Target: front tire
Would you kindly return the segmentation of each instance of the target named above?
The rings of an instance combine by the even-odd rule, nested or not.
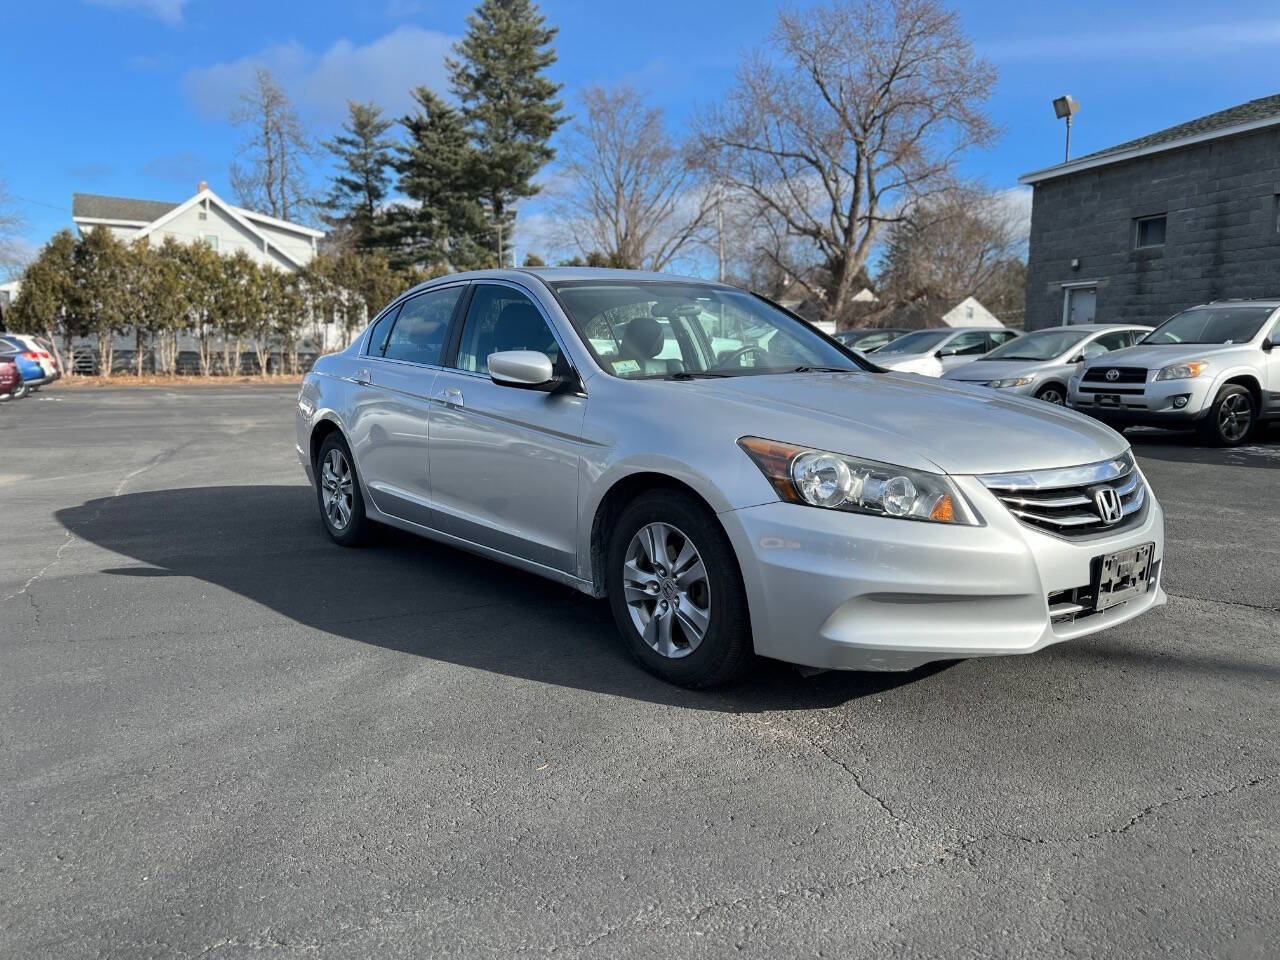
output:
[[[1035,394],[1035,398],[1042,401],[1056,405],[1062,406],[1066,406],[1066,392],[1060,384],[1054,383],[1050,383],[1041,387]]]
[[[699,689],[727,684],[740,676],[753,661],[753,647],[745,592],[733,547],[715,517],[698,500],[677,490],[644,493],[629,504],[615,523],[607,552],[606,587],[616,625],[631,653],[647,671],[673,684]]]
[[[323,441],[315,463],[317,501],[325,528],[331,538],[341,546],[357,547],[367,541],[371,525],[365,514],[360,484],[351,452],[342,435],[334,431]]]
[[[1208,412],[1198,424],[1197,429],[1202,441],[1215,446],[1232,447],[1246,443],[1254,429],[1256,418],[1255,406],[1252,394],[1239,384],[1227,384],[1220,389]]]

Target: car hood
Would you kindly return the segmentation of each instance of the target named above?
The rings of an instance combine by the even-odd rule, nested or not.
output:
[[[952,369],[943,375],[944,379],[984,383],[991,380],[1023,376],[1036,371],[1049,364],[1045,361],[1027,360],[978,360]]]
[[[908,374],[865,373],[762,375],[656,383],[684,394],[677,406],[697,430],[721,422],[740,436],[753,435],[906,466],[961,475],[1055,468],[1097,462],[1119,455],[1129,446],[1120,435],[1104,425],[1075,411],[1033,400],[1006,396],[983,388]],[[703,405],[718,403],[723,409],[713,411]]]
[[[1245,344],[1188,344],[1140,345],[1113,351],[1088,363],[1087,368],[1092,369],[1125,366],[1134,366],[1152,369],[1190,360],[1203,359],[1207,360],[1219,355],[1231,354],[1257,349]]]

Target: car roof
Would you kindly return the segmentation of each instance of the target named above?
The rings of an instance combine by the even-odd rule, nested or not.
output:
[[[1113,330],[1140,329],[1149,330],[1155,328],[1148,324],[1126,323],[1113,323],[1109,324],[1097,323],[1083,323],[1081,324],[1061,324],[1048,327],[1039,328],[1033,331],[1027,331],[1036,333],[1047,331],[1076,330],[1090,332]]]
[[[696,277],[635,270],[587,267],[539,267],[535,268],[492,268],[455,273],[429,279],[397,295],[393,303],[404,297],[442,284],[461,281],[502,280],[519,283],[535,277],[547,284],[572,281],[654,282],[659,281],[668,282],[691,283],[724,289],[740,290],[732,285]]]

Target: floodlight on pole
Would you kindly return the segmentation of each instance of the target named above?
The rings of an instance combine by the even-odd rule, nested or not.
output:
[[[1079,109],[1079,103],[1067,93],[1053,100],[1053,105],[1056,117],[1066,121],[1066,141],[1064,155],[1064,162],[1069,161],[1071,132],[1073,116]]]

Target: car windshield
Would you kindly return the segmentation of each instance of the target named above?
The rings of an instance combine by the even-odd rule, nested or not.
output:
[[[917,331],[903,336],[874,351],[876,355],[925,353],[937,348],[945,339],[951,335],[951,331],[947,330],[938,331]]]
[[[979,359],[984,360],[1022,360],[1041,361],[1053,359],[1065,353],[1078,345],[1089,336],[1089,332],[1065,330],[1043,330],[1018,337],[998,347]]]
[[[867,368],[804,322],[745,292],[711,285],[656,281],[591,281],[561,281],[551,285],[583,340],[604,370],[624,379],[647,379],[677,376],[736,376],[815,370],[855,371]]]
[[[1143,340],[1143,344],[1169,344],[1192,343],[1217,344],[1242,343],[1249,341],[1256,335],[1272,312],[1272,307],[1248,306],[1210,306],[1190,309],[1174,316],[1159,326]]]

